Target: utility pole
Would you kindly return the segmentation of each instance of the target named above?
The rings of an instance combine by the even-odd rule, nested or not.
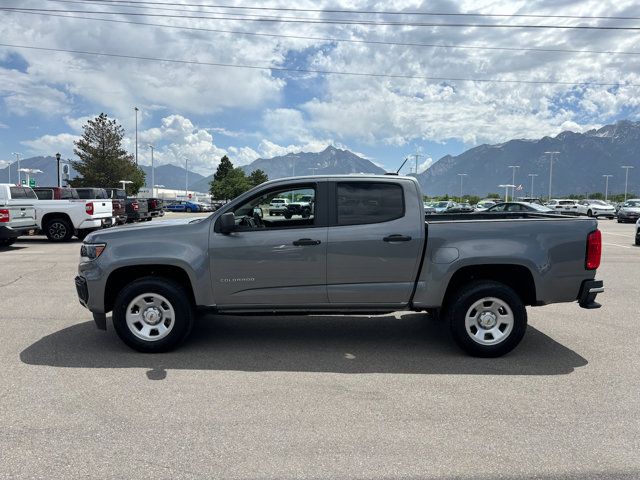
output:
[[[605,201],[609,200],[608,199],[608,188],[609,178],[613,177],[613,175],[603,175],[601,176],[605,177]]]
[[[418,171],[418,163],[419,159],[422,155],[417,153],[413,155],[415,158],[415,173],[417,177]]]
[[[547,151],[543,153],[546,154],[550,155],[550,166],[549,179],[548,200],[551,200],[552,188],[552,179],[553,165],[554,155],[561,153],[558,151]]]
[[[531,177],[531,182],[530,197],[533,198],[533,193],[534,177],[538,176],[538,174],[528,174],[529,177]]]
[[[13,152],[13,153],[16,157],[17,161],[18,173],[18,180],[17,184],[20,185],[21,185],[21,181],[20,164],[20,156],[21,154],[17,152]]]
[[[521,167],[517,165],[511,165],[508,167],[512,169],[512,185],[514,185],[513,187],[512,196],[512,200],[515,199],[515,175],[516,169],[518,169]]]
[[[155,198],[155,193],[154,189],[155,183],[155,178],[154,157],[154,149],[155,147],[149,143],[148,147],[150,148],[151,152],[151,187],[152,185],[151,193],[151,197]]]
[[[135,115],[135,160],[137,166],[138,164],[138,110],[139,112],[138,106],[134,107]]]
[[[188,199],[188,158],[185,158],[185,171],[186,169],[185,177],[186,175],[185,182],[185,195]]]
[[[463,192],[463,177],[469,175],[465,173],[459,173],[457,174],[460,178],[460,200],[462,200]]]
[[[625,187],[624,200],[626,203],[628,188],[627,190],[628,184],[628,177],[629,169],[635,168],[632,166],[622,166],[621,168],[625,169],[626,170],[625,177]]]

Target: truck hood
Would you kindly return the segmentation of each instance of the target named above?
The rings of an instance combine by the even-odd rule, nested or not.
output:
[[[166,232],[182,229],[189,225],[199,224],[203,221],[205,221],[210,217],[192,217],[190,218],[184,218],[140,223],[127,225],[105,229],[95,231],[85,238],[85,243],[106,243],[110,241],[131,238],[136,239],[136,241],[144,241],[145,236],[159,236]]]

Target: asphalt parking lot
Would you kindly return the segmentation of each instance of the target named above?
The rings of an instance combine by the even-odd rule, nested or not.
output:
[[[2,330],[0,390],[0,476],[7,478],[385,478],[491,479],[508,478],[640,478],[640,336],[638,302],[640,295],[640,248],[633,246],[633,225],[600,220],[604,244],[603,262],[598,277],[605,281],[606,293],[599,297],[603,309],[587,311],[572,303],[529,309],[530,326],[523,342],[513,353],[498,359],[467,358],[450,340],[441,323],[410,311],[375,317],[202,317],[189,341],[174,353],[155,355],[136,354],[121,343],[111,327],[105,332],[95,329],[89,312],[79,305],[73,284],[81,243],[51,244],[43,237],[24,238],[0,254],[0,323]]]

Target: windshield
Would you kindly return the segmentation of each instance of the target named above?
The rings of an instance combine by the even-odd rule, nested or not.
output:
[[[640,207],[640,201],[628,201],[628,202],[624,204],[624,207]]]
[[[438,208],[443,208],[449,206],[449,202],[443,201],[439,202],[437,202],[434,206]]]
[[[609,206],[608,204],[603,201],[599,200],[591,200],[590,203],[596,205],[605,206]]]
[[[527,205],[538,212],[551,212],[554,210],[545,206],[537,204],[538,203],[531,203]]]

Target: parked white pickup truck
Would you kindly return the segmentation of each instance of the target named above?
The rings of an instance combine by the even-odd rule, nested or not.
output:
[[[33,191],[27,187],[23,187],[11,184],[0,184],[0,247],[7,247],[14,243],[17,237],[37,228],[36,215],[35,209],[32,204],[36,197]]]
[[[82,240],[92,231],[102,228],[103,222],[109,220],[112,215],[112,199],[86,200],[79,199],[63,200],[39,200],[33,191],[28,187],[17,187],[29,192],[28,198],[22,198],[24,204],[31,206],[35,209],[35,217],[37,224],[37,228],[43,232],[49,240],[54,242],[69,241],[74,235]],[[13,200],[13,192],[16,186],[11,185],[4,190],[8,200]]]

